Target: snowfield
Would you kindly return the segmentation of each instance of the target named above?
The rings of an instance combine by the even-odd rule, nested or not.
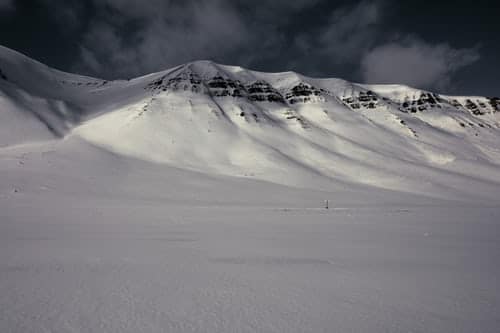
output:
[[[0,46],[0,332],[476,332],[498,332],[500,325],[500,204],[500,118],[498,99],[481,97],[450,97],[402,86],[367,86],[336,79],[312,79],[296,73],[262,73],[205,61],[195,62],[132,80],[110,82],[57,71]]]

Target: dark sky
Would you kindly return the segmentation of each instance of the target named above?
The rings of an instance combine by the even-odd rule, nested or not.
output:
[[[126,78],[161,70],[196,59],[210,59],[220,63],[236,65],[263,71],[280,71],[293,70],[310,76],[339,77],[358,82],[379,83],[402,83],[452,94],[500,95],[500,1],[409,1],[391,0],[369,1],[297,0],[183,0],[0,0],[0,44],[16,50],[58,69],[109,79]]]

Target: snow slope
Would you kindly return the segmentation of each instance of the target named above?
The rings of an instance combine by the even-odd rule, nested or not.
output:
[[[344,184],[367,184],[377,187],[444,197],[479,196],[490,199],[496,192],[500,181],[499,164],[500,103],[496,98],[444,96],[403,86],[385,85],[360,85],[337,79],[313,79],[292,72],[278,73],[255,72],[239,67],[219,65],[209,61],[198,61],[132,80],[111,82],[59,72],[3,47],[0,51],[0,66],[4,79],[0,80],[2,110],[1,137],[3,146],[69,135],[76,135],[116,153],[196,171],[254,178],[295,186],[327,189]]]
[[[369,332],[497,332],[500,321],[499,267],[500,206],[474,202],[453,202],[367,187],[354,186],[323,191],[287,187],[251,179],[212,175],[185,170],[110,153],[73,136],[66,139],[37,144],[8,147],[0,150],[0,329],[1,333],[70,332]],[[322,209],[325,198],[330,200],[330,210]]]

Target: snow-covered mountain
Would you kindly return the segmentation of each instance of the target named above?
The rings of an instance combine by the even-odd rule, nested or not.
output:
[[[232,176],[248,177],[294,186],[326,189],[361,185],[445,197],[463,195],[490,198],[497,195],[500,184],[500,98],[473,96],[448,96],[399,85],[364,85],[333,78],[327,79],[310,78],[294,72],[264,73],[233,66],[220,65],[209,61],[196,61],[160,72],[129,80],[109,81],[65,73],[48,67],[7,48],[0,48],[0,150],[19,145],[76,136],[115,153],[185,169]]]

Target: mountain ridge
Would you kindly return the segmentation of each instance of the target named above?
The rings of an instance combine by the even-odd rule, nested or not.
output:
[[[492,97],[468,96],[448,96],[400,85],[371,85],[354,83],[336,78],[312,78],[293,72],[269,73],[253,71],[237,66],[220,65],[208,60],[190,62],[159,72],[128,80],[110,81],[66,73],[52,69],[14,51],[0,47],[0,147],[70,136],[77,136],[113,152],[146,160],[204,172],[254,178],[290,185],[326,188],[346,182],[419,193],[436,193],[446,196],[459,191],[489,195],[495,192],[500,183],[500,135],[500,99]]]

